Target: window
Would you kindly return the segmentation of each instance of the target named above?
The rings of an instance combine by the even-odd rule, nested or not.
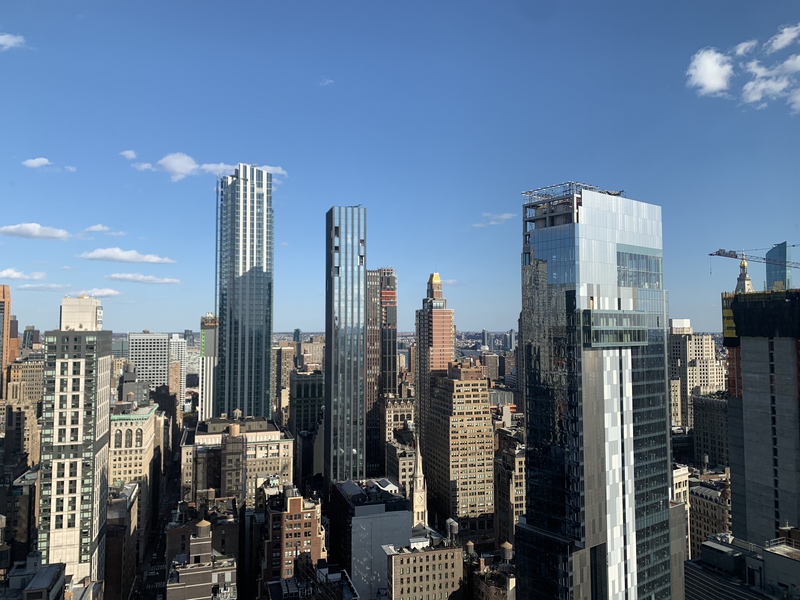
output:
[[[133,434],[132,430],[128,429],[125,432],[125,447],[128,448],[132,447],[133,443]]]
[[[121,430],[117,430],[114,435],[114,447],[117,448],[121,448],[122,444],[122,434]]]
[[[137,448],[142,447],[143,441],[143,432],[141,428],[140,428],[136,430],[136,446]]]

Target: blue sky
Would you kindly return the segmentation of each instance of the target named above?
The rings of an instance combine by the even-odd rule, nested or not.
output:
[[[216,164],[256,163],[273,167],[275,174],[275,331],[324,329],[324,213],[331,205],[364,203],[368,210],[368,266],[397,268],[400,329],[410,331],[431,271],[439,270],[460,330],[516,328],[520,305],[521,191],[572,179],[626,192],[629,197],[663,206],[664,266],[672,317],[692,319],[696,330],[720,331],[719,292],[734,288],[738,262],[706,255],[717,249],[767,248],[776,242],[800,243],[800,113],[800,5],[796,2],[402,2],[278,2],[265,0],[232,4],[200,2],[18,2],[5,5],[0,22],[0,283],[12,285],[12,307],[23,325],[55,328],[62,294],[104,289],[106,326],[116,331],[198,329],[200,316],[213,309],[214,173]],[[764,265],[750,264],[755,287],[763,285]]]

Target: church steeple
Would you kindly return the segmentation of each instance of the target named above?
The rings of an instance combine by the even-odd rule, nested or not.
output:
[[[735,289],[735,293],[750,292],[755,292],[749,275],[747,271],[748,265],[743,252],[742,254],[742,259],[740,263],[740,273],[737,279],[737,284]]]
[[[414,471],[411,488],[412,496],[413,527],[419,525],[428,526],[427,501],[427,490],[423,472],[421,448],[420,447],[418,430],[415,426],[414,432],[415,448],[415,458]]]

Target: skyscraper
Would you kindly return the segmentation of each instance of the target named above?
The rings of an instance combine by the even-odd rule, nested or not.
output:
[[[571,182],[527,192],[523,210],[522,295],[517,368],[526,414],[526,514],[516,528],[518,588],[524,598],[666,599],[671,597],[669,494],[670,483],[669,410],[667,379],[667,299],[662,283],[661,208],[585,185]]]
[[[200,331],[201,352],[200,375],[199,380],[200,386],[198,408],[199,414],[198,421],[204,421],[210,419],[213,415],[213,404],[217,363],[217,319],[213,313],[206,313],[206,316],[201,318]]]
[[[101,325],[95,321],[96,329],[66,330],[69,317],[62,304],[62,318],[60,329],[45,332],[46,359],[41,442],[41,497],[38,547],[44,563],[66,563],[66,571],[76,582],[88,576],[95,581],[104,579],[105,571],[106,498],[108,491],[108,464],[110,383],[112,359],[110,331],[101,331]],[[92,312],[98,306],[93,298],[81,298],[65,304]]]
[[[422,309],[416,311],[416,346],[414,370],[419,425],[421,434],[421,448],[426,464],[430,465],[432,460],[427,447],[427,429],[429,418],[432,389],[435,378],[447,376],[448,364],[455,359],[455,331],[453,310],[447,308],[447,302],[443,295],[442,284],[439,273],[432,273],[427,284],[427,296],[422,303]]]
[[[181,339],[179,334],[172,334],[169,340],[169,346],[170,362],[179,362],[179,374],[180,380],[176,389],[170,391],[177,394],[178,398],[179,406],[182,406],[185,400],[186,392],[187,351],[187,343],[185,339]]]
[[[384,395],[389,393],[396,394],[398,390],[398,353],[397,330],[397,278],[393,268],[384,267],[378,270],[380,281],[381,336],[381,359],[379,389],[379,394]]]
[[[273,212],[271,200],[272,183],[271,173],[257,166],[239,163],[233,175],[221,178],[219,196],[217,273],[218,277],[217,314],[219,322],[217,384],[214,415],[231,414],[237,407],[247,416],[271,416],[271,368],[273,305]]]
[[[137,378],[141,381],[147,381],[152,392],[161,386],[168,385],[169,379],[170,355],[170,343],[168,334],[143,332],[144,333],[129,333],[128,348],[129,360],[136,365]]]
[[[367,299],[366,278],[366,208],[351,206],[347,207],[331,207],[326,216],[326,334],[325,357],[325,454],[324,475],[327,489],[337,482],[364,479],[366,466],[366,313]]]
[[[9,348],[11,307],[10,290],[8,285],[0,285],[0,363],[0,369],[4,369],[7,364],[17,357],[10,356]],[[0,394],[2,394],[2,389],[0,389]],[[0,384],[0,388],[4,387]]]
[[[777,264],[791,261],[791,247],[785,241],[775,245],[766,254],[767,261],[766,268],[766,280],[767,290],[787,290],[792,288],[791,271],[791,267],[784,264]]]
[[[383,474],[380,462],[380,450],[379,446],[380,432],[379,409],[378,403],[381,372],[381,316],[380,275],[378,270],[366,270],[366,284],[365,369],[366,373],[365,388],[366,422],[366,477],[375,477]]]

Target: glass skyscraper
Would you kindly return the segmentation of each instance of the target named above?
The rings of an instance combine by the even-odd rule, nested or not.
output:
[[[326,216],[326,334],[325,357],[325,450],[324,475],[327,489],[338,481],[356,480],[365,478],[366,432],[366,322],[367,318],[366,223],[366,208],[352,207],[331,207]]]
[[[252,165],[239,163],[233,175],[224,177],[220,181],[217,223],[218,231],[217,292],[218,340],[217,382],[214,403],[214,415],[232,414],[235,409],[240,408],[244,416],[271,416],[271,365],[273,309],[273,212],[271,200],[271,173]]]
[[[791,271],[791,267],[785,264],[779,264],[791,261],[791,248],[786,241],[773,246],[767,253],[766,276],[767,290],[772,290],[776,289],[776,283],[778,290],[787,290],[792,288]]]
[[[669,495],[671,480],[667,375],[667,298],[662,279],[661,207],[627,199],[619,194],[572,182],[527,192],[523,209],[522,298],[518,346],[519,387],[524,398],[527,430],[526,483],[526,512],[516,531],[518,590],[524,599],[666,599],[671,597]]]

